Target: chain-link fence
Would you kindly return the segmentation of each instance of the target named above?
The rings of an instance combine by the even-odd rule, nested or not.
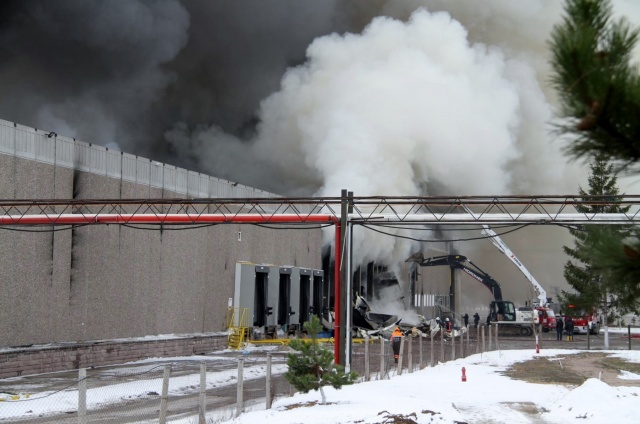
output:
[[[171,362],[157,359],[115,366],[0,380],[0,422],[23,423],[165,423],[206,424],[223,422],[245,411],[269,408],[276,399],[293,395],[296,390],[284,379],[288,349],[272,346],[225,352],[200,357],[174,358]],[[359,382],[392,378],[403,373],[411,373],[425,367],[487,351],[499,349],[521,348],[525,344],[532,348],[537,347],[529,337],[516,339],[497,337],[495,327],[481,326],[443,338],[439,334],[429,337],[410,335],[403,338],[397,365],[394,360],[391,344],[388,340],[358,340],[352,344],[347,357],[351,369],[360,375]],[[585,348],[586,339],[568,347]]]

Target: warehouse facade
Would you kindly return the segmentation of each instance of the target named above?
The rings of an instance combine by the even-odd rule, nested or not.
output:
[[[238,262],[317,269],[321,268],[321,229],[285,229],[236,224],[220,224],[205,227],[124,225],[96,225],[59,227],[3,228],[0,232],[0,291],[0,348],[51,343],[85,343],[89,341],[167,334],[219,333],[224,330],[229,302],[234,296],[235,269]],[[110,199],[239,198],[278,197],[271,193],[39,130],[0,120],[0,199]]]

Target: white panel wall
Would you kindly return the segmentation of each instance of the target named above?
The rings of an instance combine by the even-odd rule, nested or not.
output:
[[[202,174],[126,153],[87,143],[53,133],[24,126],[0,119],[0,153],[99,175],[174,192],[193,198],[255,198],[278,197],[278,195],[233,182]]]

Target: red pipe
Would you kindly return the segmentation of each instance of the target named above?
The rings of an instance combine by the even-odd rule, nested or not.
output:
[[[340,279],[341,271],[340,273],[341,263],[341,227],[340,223],[336,222],[335,227],[335,234],[334,275],[334,353],[334,363],[339,365],[341,356],[340,347],[341,338],[340,334],[341,308],[341,292]]]

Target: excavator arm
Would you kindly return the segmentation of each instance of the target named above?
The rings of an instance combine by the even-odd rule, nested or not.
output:
[[[441,256],[426,258],[417,258],[421,260],[411,260],[419,263],[420,266],[448,266],[453,269],[459,269],[478,281],[486,287],[492,294],[495,301],[502,301],[502,295],[501,288],[498,282],[472,262],[467,257],[460,255],[444,255],[446,256]]]

